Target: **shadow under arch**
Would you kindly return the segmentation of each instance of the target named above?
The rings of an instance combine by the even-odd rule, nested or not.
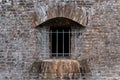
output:
[[[54,18],[49,19],[42,23],[37,26],[36,27],[36,28],[40,27],[44,27],[48,26],[47,27],[52,26],[56,27],[54,26],[58,27],[64,26],[68,27],[66,26],[71,27],[79,27],[80,29],[84,29],[86,27],[73,20],[68,18],[62,17],[56,17]]]

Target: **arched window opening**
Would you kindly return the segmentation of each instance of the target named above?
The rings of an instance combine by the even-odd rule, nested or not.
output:
[[[84,34],[82,34],[82,30],[86,29],[85,28],[85,27],[77,22],[76,22],[71,19],[70,19],[63,17],[56,17],[51,19],[50,19],[42,23],[35,28],[39,29],[41,32],[41,38],[39,42],[41,42],[41,52],[45,55],[45,59],[46,57],[49,58],[71,58],[81,53],[79,51],[81,48],[81,42],[82,38],[80,37]],[[49,56],[46,56],[47,55]]]

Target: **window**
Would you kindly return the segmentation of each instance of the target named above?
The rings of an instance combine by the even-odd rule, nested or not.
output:
[[[44,53],[45,53],[45,55],[48,53],[48,56],[44,56],[46,58],[50,57],[52,58],[56,57],[54,58],[71,58],[76,55],[73,54],[77,54],[77,55],[81,54],[80,51],[82,49],[81,45],[82,47],[82,40],[83,40],[81,35],[84,35],[82,34],[81,33],[85,27],[80,24],[79,23],[72,20],[68,18],[62,17],[54,17],[56,18],[52,18],[48,20],[47,20],[36,27],[36,29],[40,29],[40,30],[42,34],[42,36],[40,33],[39,41],[40,39],[39,44],[39,50],[40,48],[39,52]]]
[[[71,48],[71,28],[69,27],[51,27],[50,30],[50,34],[49,32],[50,37],[51,51],[51,57],[69,57],[70,56]]]

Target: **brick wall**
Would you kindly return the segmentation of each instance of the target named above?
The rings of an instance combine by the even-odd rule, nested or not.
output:
[[[29,72],[32,66],[31,66],[34,61],[38,61],[41,59],[47,58],[47,54],[41,54],[45,51],[41,49],[44,45],[42,42],[42,36],[46,34],[42,34],[41,29],[40,31],[35,29],[35,25],[36,26],[44,21],[57,16],[61,16],[69,18],[85,26],[86,26],[86,30],[84,31],[84,35],[81,49],[80,49],[78,54],[81,53],[77,56],[77,60],[86,59],[91,70],[91,74],[92,76],[87,80],[119,80],[120,78],[120,46],[120,15],[119,17],[120,11],[120,1],[118,0],[93,0],[85,2],[80,0],[80,1],[73,2],[75,1],[68,1],[66,0],[62,2],[60,0],[56,0],[56,2],[53,0],[47,0],[43,1],[39,0],[38,1],[32,0],[0,0],[0,80],[37,80],[38,78],[38,74]],[[38,40],[37,35],[40,39],[40,43]],[[69,14],[69,12],[72,8],[71,14]],[[88,13],[85,16],[84,12]],[[58,14],[58,11],[60,11],[60,14]],[[49,12],[45,15],[46,13],[44,12]],[[48,5],[47,7],[45,6]],[[57,6],[59,5],[60,7]],[[49,7],[48,9],[46,8]],[[82,13],[80,12],[83,11]]]

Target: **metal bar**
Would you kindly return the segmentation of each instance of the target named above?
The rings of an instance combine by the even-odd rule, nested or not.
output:
[[[57,29],[56,41],[57,42],[56,47],[57,47],[56,51],[56,55],[58,58],[58,31]]]
[[[63,31],[63,58],[64,56],[64,29]]]
[[[52,52],[52,29],[50,34],[51,42],[50,40],[51,43],[51,54]]]
[[[75,32],[75,54],[76,52],[76,30]]]
[[[46,53],[46,30],[44,28],[44,53]]]
[[[63,32],[66,33],[80,33],[80,31],[75,31],[77,32]],[[48,33],[57,33],[55,32],[45,32]],[[62,32],[57,32],[60,33],[64,33]]]
[[[71,41],[70,38],[70,29],[69,32],[69,57],[70,55],[70,51],[71,53],[70,46],[71,46],[70,41]]]

